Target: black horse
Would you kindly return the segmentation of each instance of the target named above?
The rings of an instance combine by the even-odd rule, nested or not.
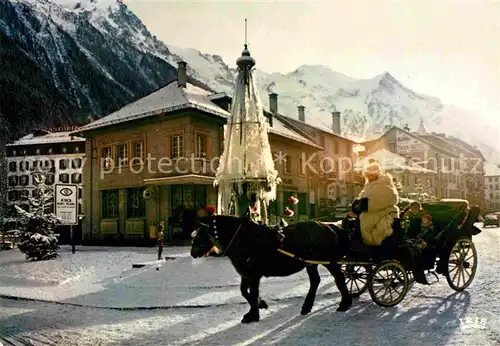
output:
[[[280,232],[278,229],[255,223],[248,217],[220,216],[213,216],[206,220],[207,224],[202,223],[200,228],[193,233],[191,256],[195,258],[203,257],[214,248],[224,256],[229,257],[234,267],[241,277],[240,289],[242,295],[250,305],[250,311],[242,318],[242,323],[258,322],[260,318],[259,308],[267,308],[267,303],[259,298],[259,285],[262,277],[284,277],[297,273],[306,268],[309,277],[310,287],[301,310],[302,315],[308,314],[312,309],[320,279],[318,271],[318,265],[308,260],[319,260],[329,263],[322,263],[333,276],[342,298],[336,311],[347,311],[353,303],[347,288],[344,275],[337,261],[346,255],[349,248],[347,234],[338,228],[313,221],[305,221],[284,227]],[[287,250],[283,254],[279,249]]]

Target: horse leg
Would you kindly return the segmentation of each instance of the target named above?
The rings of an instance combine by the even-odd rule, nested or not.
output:
[[[301,314],[304,315],[308,314],[312,309],[315,299],[317,290],[321,281],[317,265],[307,265],[306,268],[308,276],[309,276],[310,286],[303,305],[301,310]]]
[[[256,278],[248,279],[249,295],[248,301],[250,305],[250,309],[248,313],[244,315],[244,316],[241,322],[244,323],[258,322],[260,318],[259,309],[259,291],[260,277]]]
[[[333,275],[336,285],[338,289],[341,294],[341,301],[337,309],[337,311],[343,312],[348,310],[352,304],[352,298],[349,293],[346,283],[345,276],[341,269],[341,265],[336,263],[332,263],[325,266],[329,272]]]
[[[240,285],[240,289],[242,296],[246,299],[249,304],[251,304],[250,299],[250,294],[248,290],[249,289],[249,285],[248,280],[242,277]],[[260,297],[258,299],[258,305],[259,309],[267,309],[268,307],[267,303]]]

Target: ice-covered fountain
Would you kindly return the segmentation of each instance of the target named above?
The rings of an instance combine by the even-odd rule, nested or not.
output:
[[[263,107],[252,72],[255,63],[246,44],[241,57],[237,59],[238,72],[231,111],[224,133],[224,147],[214,185],[219,186],[219,214],[234,215],[242,215],[250,209],[258,220],[268,224],[268,206],[270,201],[276,199],[276,188],[280,181],[277,170],[275,168],[268,138],[268,123],[263,113]]]

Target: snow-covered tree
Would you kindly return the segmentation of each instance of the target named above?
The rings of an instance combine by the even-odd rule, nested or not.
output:
[[[21,252],[25,253],[27,259],[38,260],[45,260],[57,257],[59,247],[58,240],[54,233],[55,228],[62,221],[51,212],[54,201],[54,193],[53,189],[45,184],[45,174],[37,174],[33,177],[37,185],[34,196],[29,198],[30,210],[26,211],[16,205],[17,212],[21,215],[21,241],[18,247]]]

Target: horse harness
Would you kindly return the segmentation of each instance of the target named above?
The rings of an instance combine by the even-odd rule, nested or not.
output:
[[[321,261],[315,260],[305,259],[297,255],[287,251],[281,248],[278,248],[277,251],[287,256],[298,260],[305,263],[310,264],[319,265],[317,264],[327,265],[331,263],[330,261]],[[336,235],[336,233],[333,228],[328,225],[328,224],[320,222],[315,220],[314,222],[319,225],[323,227],[325,227],[334,234]],[[280,235],[281,245],[283,245],[284,236],[283,232],[283,228],[279,227],[281,228],[278,228],[278,232]],[[337,236],[336,242],[338,243],[338,238]]]
[[[225,248],[220,244],[218,236],[216,221],[217,220],[213,219],[213,223],[214,235],[209,232],[207,232],[210,239],[214,246],[220,250],[222,250],[222,257],[225,257],[236,239],[243,226],[241,222],[236,231],[230,241],[227,247]],[[316,265],[321,264],[327,265],[331,263],[330,261],[321,261],[305,259],[297,255],[287,251],[281,248],[277,248],[277,251],[287,256],[308,264],[312,264]],[[285,236],[283,232],[284,227],[278,225],[277,227],[278,239],[282,247]],[[314,222],[321,226],[325,227],[334,234],[336,232],[328,224],[317,221]]]

